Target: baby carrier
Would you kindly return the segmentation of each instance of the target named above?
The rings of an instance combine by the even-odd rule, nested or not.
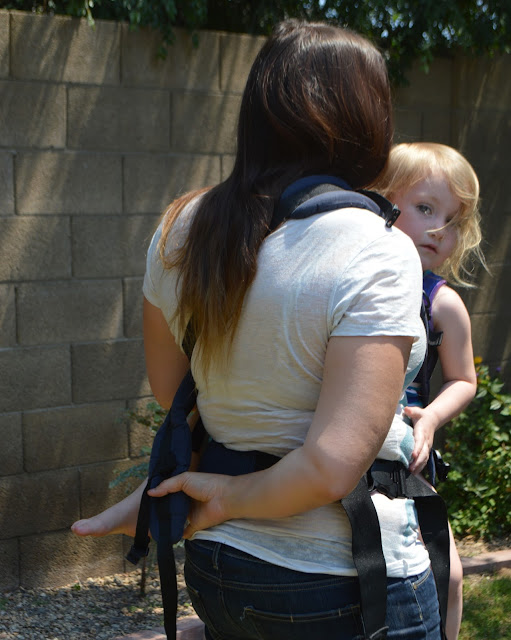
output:
[[[234,451],[212,440],[205,431],[200,418],[192,433],[186,419],[195,404],[197,395],[192,375],[189,371],[178,389],[166,420],[155,436],[149,464],[149,479],[141,501],[135,539],[127,559],[135,564],[148,553],[149,531],[156,542],[167,638],[175,640],[176,634],[177,589],[173,545],[181,539],[189,507],[189,498],[182,492],[158,498],[148,496],[147,489],[157,486],[160,482],[189,469],[192,450],[199,450],[206,438],[207,443],[201,454],[200,471],[233,475],[240,475],[267,468],[279,460],[276,456],[256,451]],[[354,532],[352,545],[353,557],[359,578],[361,610],[366,640],[386,639],[387,629],[385,625],[387,578],[378,519],[370,494],[374,489],[392,498],[413,498],[416,504],[422,535],[429,552],[439,595],[441,618],[445,620],[449,574],[449,543],[446,508],[441,498],[400,463],[377,459],[362,478],[353,492],[341,500]],[[384,218],[389,228],[399,216],[399,210],[378,194],[366,191],[354,191],[342,180],[328,176],[311,176],[294,182],[283,194],[272,219],[269,232],[274,231],[284,220],[302,218],[347,207],[354,207],[369,210]],[[195,341],[189,325],[182,346],[190,359]]]
[[[446,280],[431,271],[425,271],[423,277],[423,297],[421,311],[421,316],[426,330],[427,344],[426,356],[418,373],[412,384],[406,390],[408,405],[425,407],[429,404],[431,379],[438,360],[438,348],[442,342],[443,332],[435,330],[432,315],[432,306],[434,298],[442,285],[446,284]],[[436,487],[437,481],[445,481],[449,471],[450,465],[444,462],[439,451],[432,448],[427,465],[427,470],[431,484]]]

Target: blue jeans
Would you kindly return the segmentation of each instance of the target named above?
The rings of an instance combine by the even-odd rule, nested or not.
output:
[[[358,640],[364,637],[359,605],[358,578],[320,574],[307,574],[276,566],[223,544],[202,540],[186,541],[185,579],[193,606],[206,627],[206,639],[211,640]],[[408,579],[388,579],[387,623],[390,628],[387,640],[440,640],[440,623],[436,590],[432,574],[429,570],[422,575]]]

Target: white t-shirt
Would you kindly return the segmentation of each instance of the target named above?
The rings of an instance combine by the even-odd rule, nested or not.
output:
[[[198,389],[198,408],[208,433],[217,441],[235,450],[258,450],[281,456],[302,444],[310,426],[319,395],[326,349],[330,336],[367,336],[392,335],[415,337],[404,387],[414,378],[424,356],[424,330],[419,313],[422,291],[422,268],[412,240],[398,230],[386,227],[383,219],[369,211],[350,208],[316,215],[302,220],[289,220],[265,239],[259,253],[257,274],[245,298],[227,372],[210,368],[207,386],[192,356],[192,369]],[[302,571],[342,575],[356,575],[351,554],[351,528],[340,502],[291,517],[267,520],[232,520],[196,534],[197,538],[220,541],[275,564]],[[389,577],[404,577],[417,574],[429,567],[429,556],[417,537],[418,524],[413,502],[405,499],[390,500],[379,494],[374,498],[382,530],[382,539]],[[162,268],[157,245],[162,232],[159,226],[149,248],[143,289],[145,297],[161,310],[179,344],[182,338],[173,317],[177,304],[175,271]],[[400,406],[379,456],[408,463],[413,446],[412,428],[402,419]],[[181,245],[193,210],[193,203],[181,215],[168,240],[168,248]]]

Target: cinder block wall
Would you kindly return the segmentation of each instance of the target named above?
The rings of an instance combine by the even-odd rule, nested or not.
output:
[[[57,585],[124,570],[123,550],[127,542],[119,536],[93,540],[80,540],[68,532],[73,520],[94,514],[123,496],[123,489],[107,489],[116,469],[128,467],[148,437],[144,429],[129,423],[123,415],[128,406],[144,405],[151,393],[145,376],[141,332],[141,289],[146,247],[161,212],[175,196],[189,189],[215,183],[227,175],[232,164],[237,113],[246,76],[262,38],[211,32],[201,32],[197,50],[186,33],[179,32],[166,60],[156,59],[159,35],[148,31],[130,31],[127,25],[98,21],[94,30],[83,20],[0,11],[0,566],[0,590],[41,585]],[[509,313],[511,206],[505,178],[510,170],[510,56],[493,61],[437,61],[428,75],[415,71],[410,86],[395,95],[398,140],[430,139],[462,147],[481,176],[488,257],[495,276],[481,276],[482,287],[466,297],[472,313],[476,354],[510,371]]]

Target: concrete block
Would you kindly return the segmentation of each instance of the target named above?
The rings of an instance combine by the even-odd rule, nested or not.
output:
[[[79,538],[67,530],[49,533],[42,535],[33,535],[20,539],[20,583],[25,588],[51,588],[84,582],[90,577],[98,577],[122,572],[123,568],[122,543],[122,536],[108,536],[104,538]]]
[[[27,280],[35,280],[70,277],[71,273],[71,249],[69,225],[69,220],[64,217],[43,217],[31,216],[23,217],[0,217],[0,254],[2,258],[0,262],[0,280],[10,281]]]
[[[113,402],[60,408],[33,412],[25,412],[23,416],[23,431],[25,471],[32,472],[75,466],[122,458],[126,458],[128,454],[127,422],[123,419],[124,403]]]
[[[196,615],[183,618],[177,620],[176,627],[176,640],[204,640],[204,624]],[[114,638],[114,640],[166,640],[167,636],[163,627],[158,627],[153,629],[137,632],[127,635]]]
[[[15,291],[13,285],[4,284],[0,284],[0,348],[5,347],[14,346],[16,343],[16,323],[15,300]]]
[[[79,19],[62,16],[44,16],[27,13],[12,12],[11,45],[11,73],[14,78],[90,84],[120,84],[120,25],[112,21],[95,20],[94,28],[90,26],[86,19]]]
[[[0,215],[11,215],[15,213],[14,190],[13,155],[8,153],[0,153]]]
[[[446,108],[425,108],[423,112],[422,135],[422,139],[428,141],[451,145],[452,129],[452,115],[450,110]]]
[[[503,135],[503,131],[509,131],[511,126],[511,111],[500,111],[488,109],[482,109],[476,110],[469,108],[457,110],[453,122],[453,145],[460,149],[464,154],[470,154],[480,157],[485,157],[486,163],[493,163],[506,166],[511,169],[511,155],[507,142],[509,138]],[[501,158],[498,150],[505,145],[507,149],[507,157]]]
[[[129,25],[122,25],[122,84],[128,86],[140,86],[166,88],[182,88],[198,90],[218,90],[220,86],[220,55],[219,34],[211,31],[199,31],[198,36],[198,47],[193,46],[192,37],[188,31],[174,27],[175,42],[167,48],[167,54],[164,59],[158,56],[158,50],[163,40],[158,31],[147,29],[130,30]]]
[[[70,404],[71,400],[70,358],[68,346],[54,346],[50,347],[16,348],[0,350],[0,412],[20,411],[66,404]]]
[[[412,142],[417,141],[422,139],[422,126],[423,116],[422,112],[412,109],[394,108],[394,122],[395,130],[394,143]]]
[[[18,339],[21,344],[27,345],[109,339],[123,337],[123,309],[122,286],[120,280],[69,280],[21,284],[18,286],[17,305],[18,331]]]
[[[221,155],[221,180],[223,181],[227,179],[231,174],[234,167],[235,161],[235,155]]]
[[[461,557],[464,576],[472,574],[487,573],[492,573],[504,568],[511,567],[511,550],[506,549],[504,550],[489,552],[473,557]]]
[[[2,566],[2,570],[0,573],[0,593],[10,591],[18,588],[20,583],[19,568],[19,559],[18,540],[14,539],[8,540],[0,541],[0,565]]]
[[[144,448],[151,448],[156,430],[161,423],[157,420],[153,418],[154,413],[148,405],[154,405],[158,406],[154,397],[142,398],[144,399],[132,400],[128,402],[128,409],[131,414],[128,419],[129,438],[130,448],[130,457],[135,458],[140,458],[143,454]],[[138,414],[144,422],[148,421],[150,424],[144,424],[132,414]],[[154,430],[151,428],[154,424]]]
[[[242,96],[190,93],[174,91],[172,95],[171,148],[174,151],[194,153],[233,153],[236,141],[236,132],[238,116]]]
[[[511,359],[511,335],[509,331],[509,327],[511,323],[511,314],[502,312],[498,315],[495,313],[473,314],[471,318],[472,324],[472,336],[474,352],[475,356],[481,356],[485,362],[493,362],[500,363],[504,360]]]
[[[221,90],[226,91],[243,93],[249,72],[255,57],[266,41],[266,37],[226,33],[221,35],[220,41],[221,53]]]
[[[73,401],[77,403],[130,398],[150,395],[149,385],[145,373],[145,365],[142,340],[112,342],[92,343],[72,346],[72,361]]]
[[[80,483],[81,489],[80,496],[82,517],[84,518],[92,516],[125,498],[134,489],[140,485],[144,478],[133,478],[131,486],[126,483],[119,483],[114,487],[110,487],[110,483],[116,479],[121,471],[126,471],[140,461],[125,460],[94,465],[90,465],[80,470]]]
[[[58,152],[22,152],[15,159],[17,210],[19,214],[83,214],[122,213],[122,158],[111,155]]]
[[[394,104],[401,108],[404,107],[412,107],[421,109],[426,105],[435,105],[439,107],[451,104],[451,98],[454,69],[454,62],[446,58],[438,58],[431,63],[429,71],[425,71],[421,68],[420,63],[415,63],[412,68],[406,75],[410,85],[397,89],[394,93]]]
[[[503,293],[511,291],[511,264],[490,264],[491,274],[487,273],[482,267],[477,270],[475,277],[476,288],[471,289],[461,290],[460,293],[470,313],[493,313],[511,315],[511,299]]]
[[[6,77],[9,75],[10,55],[9,57],[10,49],[10,16],[8,11],[0,10],[0,77]]]
[[[2,96],[2,109],[0,113],[0,138],[4,147],[64,147],[66,142],[66,87],[44,83],[31,83],[11,81],[0,81],[0,92]]]
[[[4,476],[23,473],[23,452],[22,429],[21,413],[6,413],[0,415],[0,441],[2,445],[0,449],[0,476]]]
[[[76,218],[73,222],[73,272],[76,277],[84,278],[142,276],[145,270],[146,251],[158,220],[158,216],[131,216],[121,217],[104,216]]]
[[[458,57],[453,60],[453,74],[452,103],[460,107],[474,110],[485,109],[493,109],[501,111],[508,111],[511,98],[511,90],[509,79],[511,72],[511,54],[504,54],[493,58],[484,56]]]
[[[133,278],[125,278],[123,281],[124,336],[130,338],[138,338],[142,337],[142,318],[143,298],[142,287],[144,278],[138,277]]]
[[[68,147],[76,149],[91,149],[121,151],[163,151],[168,149],[169,141],[170,98],[168,91],[104,87],[81,87],[77,86],[68,88]]]
[[[136,155],[126,157],[124,161],[124,200],[127,213],[162,213],[177,196],[194,189],[217,184],[221,181],[220,160],[218,156]]]
[[[0,478],[0,512],[4,514],[13,514],[13,518],[3,518],[0,533],[0,538],[4,539],[66,528],[79,517],[79,504],[78,471],[69,469],[42,473],[11,476]]]

